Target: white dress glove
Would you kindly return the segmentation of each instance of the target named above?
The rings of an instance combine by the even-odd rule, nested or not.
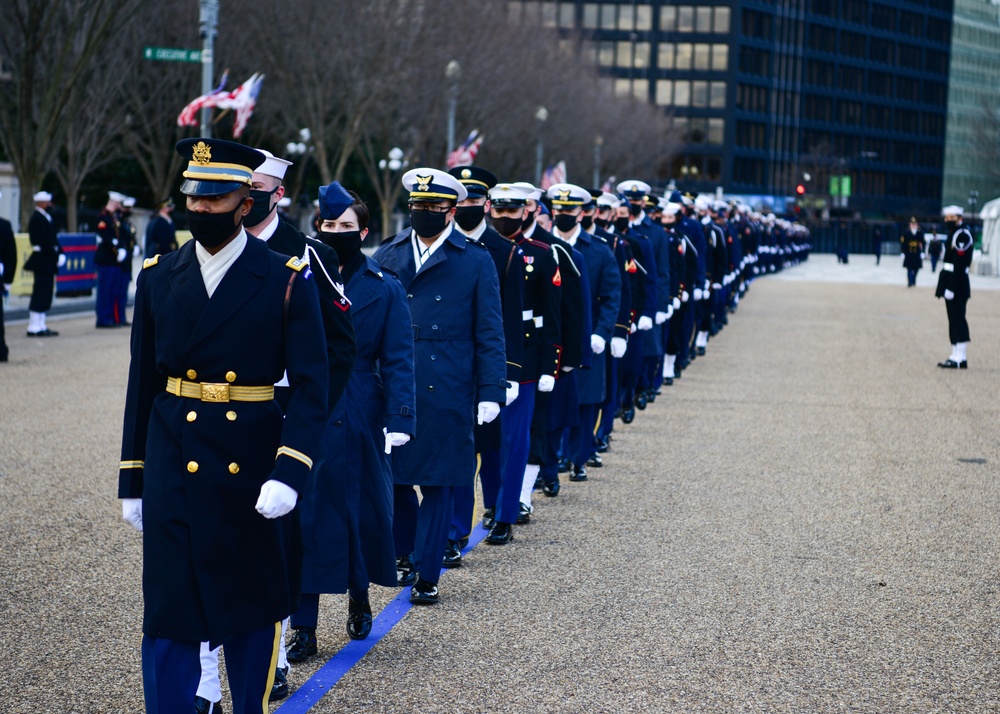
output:
[[[647,316],[640,316],[637,324],[638,330],[645,331],[651,330],[653,326],[653,322],[651,318]]]
[[[669,320],[672,316],[674,311],[674,307],[672,303],[668,305],[667,312],[667,320]]]
[[[126,498],[122,500],[122,515],[123,519],[134,527],[138,532],[143,532],[142,511],[142,498]]]
[[[591,347],[594,354],[601,354],[604,352],[606,345],[606,340],[600,336],[592,333],[591,338]]]
[[[662,325],[669,318],[669,314],[666,312],[657,311],[655,315],[655,321],[657,325]]]
[[[638,329],[637,325],[634,321],[630,324],[630,328],[629,332],[630,334],[634,334]]]
[[[945,300],[950,300],[954,299],[955,295],[955,294],[952,290],[946,289],[943,294]]]
[[[492,422],[500,413],[500,407],[498,403],[494,402],[487,402],[486,401],[478,403],[478,408],[477,421],[480,425]]]
[[[699,288],[695,288],[693,291],[693,296],[695,301],[699,301],[701,300],[703,295],[703,291]]]
[[[922,252],[920,255],[922,261],[926,259],[926,254]]]
[[[124,262],[128,254],[127,250],[124,248],[119,248],[117,252],[117,262]]]
[[[57,262],[57,267],[61,268],[64,267],[67,261],[66,255],[60,252]]]
[[[627,347],[627,341],[621,337],[612,337],[610,347],[611,354],[613,358],[620,358],[625,354]]]
[[[719,283],[712,283],[712,288],[717,291],[722,289],[722,285]]]
[[[675,310],[680,309],[682,300],[678,297],[674,297],[672,300],[672,305]],[[683,296],[683,301],[687,302],[688,298],[688,294],[685,290],[682,294]]]
[[[574,367],[572,366],[561,366],[561,371],[565,373],[569,373],[573,371]]]
[[[275,479],[270,479],[262,485],[255,509],[267,519],[274,519],[286,515],[294,509],[298,496],[297,492],[289,486]]]
[[[142,250],[141,246],[137,243],[133,248],[133,257],[138,257],[142,255]]]
[[[514,382],[508,381],[506,391],[506,404],[509,405],[516,400],[519,394],[519,383],[515,381]]]
[[[538,380],[538,392],[550,392],[554,389],[555,379],[553,375],[541,375]]]
[[[387,429],[383,428],[383,432],[385,437],[385,446],[384,451],[386,455],[391,454],[392,447],[398,447],[406,444],[411,439],[409,434],[393,432],[387,432]]]
[[[703,286],[702,290],[703,292],[703,296],[708,297],[704,294],[708,292],[708,291],[710,287],[710,280],[706,279]]]

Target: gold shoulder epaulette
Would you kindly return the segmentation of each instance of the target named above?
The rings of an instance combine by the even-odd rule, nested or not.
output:
[[[144,260],[143,265],[143,269],[149,268],[154,266],[158,264],[159,256],[161,255],[157,254],[152,257]]]
[[[308,263],[300,258],[296,257],[292,257],[287,261],[286,266],[296,271],[300,271],[304,268],[308,266]]]

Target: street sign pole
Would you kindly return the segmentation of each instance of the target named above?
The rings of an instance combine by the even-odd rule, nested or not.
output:
[[[213,53],[214,47],[214,40],[217,31],[219,0],[200,0],[200,31],[203,42],[201,58],[202,66],[202,95],[206,95],[212,91],[213,87],[214,63]],[[206,107],[201,110],[200,119],[200,137],[211,137],[211,109]]]

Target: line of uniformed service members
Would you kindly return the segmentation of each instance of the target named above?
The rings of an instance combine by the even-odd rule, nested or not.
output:
[[[372,258],[360,251],[369,224],[367,207],[336,182],[320,189],[318,239],[307,239],[277,215],[287,161],[231,142],[195,138],[177,144],[188,164],[182,189],[193,240],[168,255],[147,258],[137,284],[119,488],[124,518],[144,533],[144,683],[147,711],[219,711],[218,648],[224,646],[235,710],[259,713],[288,693],[288,664],[316,655],[319,594],[348,592],[348,636],[363,640],[372,630],[368,585],[408,586],[414,604],[435,604],[441,567],[458,567],[472,529],[476,473],[482,486],[487,544],[502,546],[532,517],[532,491],[559,496],[561,472],[582,483],[608,450],[616,417],[628,424],[706,350],[709,338],[723,328],[753,279],[808,258],[808,235],[801,227],[734,205],[672,193],[659,200],[642,180],[623,181],[614,194],[563,183],[544,191],[526,183],[503,183],[482,167],[410,169],[401,179],[409,193],[410,227],[383,242]],[[552,214],[552,233],[535,221],[546,205]],[[289,616],[294,633],[286,648],[283,625]]]

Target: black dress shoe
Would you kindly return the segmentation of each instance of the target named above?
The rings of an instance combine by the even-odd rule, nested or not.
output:
[[[367,596],[362,603],[355,600],[349,596],[349,613],[346,626],[347,632],[350,638],[354,640],[362,640],[367,638],[371,631],[372,627],[372,615],[369,601]]]
[[[289,692],[287,680],[288,667],[282,668],[278,666],[275,670],[274,679],[269,697],[269,701],[278,701],[287,697]],[[218,704],[216,710],[218,712]]]
[[[575,482],[579,482],[586,481],[588,477],[587,476],[586,468],[584,465],[579,467],[574,467],[573,471],[570,475],[568,480]]]
[[[117,323],[121,326],[131,326],[131,322],[126,320],[124,320],[119,323]]]
[[[58,332],[47,328],[41,331],[31,332],[27,332],[27,337],[51,337],[60,335]]]
[[[545,481],[539,474],[536,478],[533,490],[537,490],[543,488]]]
[[[589,467],[598,468],[603,467],[603,462],[602,458],[599,454],[595,454],[592,458],[588,460],[586,465]]]
[[[119,327],[119,324],[115,323],[109,323],[105,324],[99,323],[94,326],[98,329],[115,329]]]
[[[194,704],[196,714],[224,714],[221,702],[213,703],[202,697],[196,695]]]
[[[397,585],[401,587],[411,585],[415,582],[416,576],[416,570],[410,555],[396,557]]]
[[[610,435],[608,435],[599,440],[596,450],[598,454],[605,453],[610,450]]]
[[[675,378],[669,377],[665,378],[664,379],[664,384],[667,386],[672,386]]]
[[[548,497],[554,497],[558,496],[560,489],[560,483],[557,479],[551,482],[544,482],[542,488],[543,494]]]
[[[938,362],[938,367],[948,369],[967,369],[967,361],[965,360],[958,362],[949,358],[943,362]]]
[[[640,392],[636,394],[634,402],[635,402],[635,407],[640,410],[644,410],[647,405],[647,397],[645,392]]]
[[[560,459],[558,466],[558,473],[565,473],[571,470],[571,466],[570,462],[566,459]]]
[[[286,655],[288,661],[297,663],[302,662],[313,656],[317,653],[317,639],[315,635],[315,628],[309,627],[296,627],[291,645],[287,648]]]
[[[486,543],[492,545],[505,545],[513,540],[513,529],[511,524],[497,522],[485,539]]]
[[[625,424],[630,424],[634,421],[635,415],[635,411],[634,407],[622,411],[622,422]]]
[[[704,356],[706,353],[706,348],[704,347],[699,347],[698,346],[697,351],[698,356]]]
[[[660,393],[656,390],[650,389],[647,393],[647,399],[650,404],[654,403],[657,395]]]
[[[461,547],[458,541],[449,540],[446,547],[444,555],[442,559],[442,567],[447,568],[454,568],[461,567],[462,561]]]
[[[531,518],[531,508],[527,504],[521,503],[519,505],[519,513],[516,520],[517,524],[521,525],[529,523]]]
[[[495,522],[495,507],[484,508],[482,523],[482,527],[487,530],[491,530]]]
[[[439,591],[436,583],[431,583],[423,580],[418,577],[416,582],[411,589],[410,600],[412,604],[437,604],[439,599]]]

